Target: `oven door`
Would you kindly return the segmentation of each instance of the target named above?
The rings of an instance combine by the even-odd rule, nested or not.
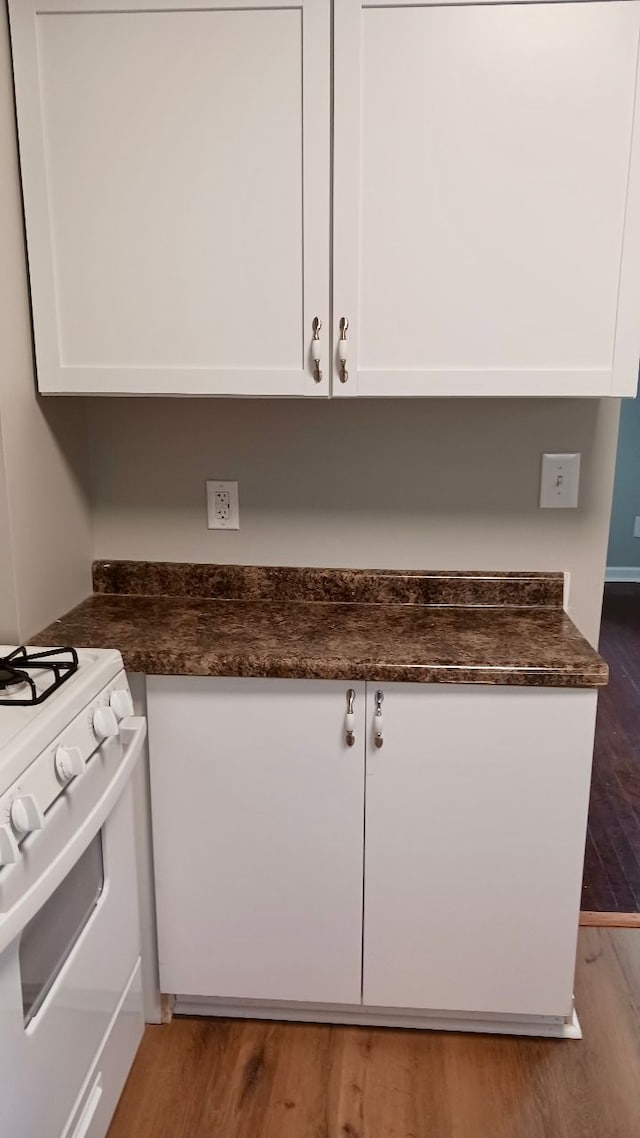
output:
[[[62,796],[53,806],[33,848],[23,849],[22,874],[25,880],[14,905],[0,917],[0,936],[5,942],[0,952],[0,1091],[2,1099],[2,1133],[21,1138],[59,1138],[139,958],[139,931],[131,774],[144,739],[144,720],[141,727],[130,734],[115,776],[101,794],[83,809],[82,822],[68,842],[61,841],[78,806]],[[6,944],[7,924],[17,921],[16,913],[23,915],[16,935]],[[85,797],[89,790],[91,764],[77,787]],[[101,775],[96,764],[94,780]]]

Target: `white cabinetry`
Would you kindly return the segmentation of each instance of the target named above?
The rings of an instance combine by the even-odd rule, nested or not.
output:
[[[40,391],[150,394],[402,396],[429,395],[597,396],[635,394],[640,348],[640,115],[636,111],[640,0],[426,3],[422,0],[335,0],[332,57],[330,0],[9,0],[38,373]],[[330,259],[330,193],[333,197],[333,263]],[[341,320],[349,321],[342,353],[338,347]],[[319,340],[313,341],[314,319],[322,321]],[[333,105],[333,188],[330,140]]]
[[[354,684],[354,746],[346,745],[347,683],[175,677],[148,677],[148,711],[161,990],[181,994],[337,1003],[359,1002],[361,993],[362,841],[364,802],[364,684]]]
[[[323,320],[323,337],[329,323],[330,15],[328,0],[188,0],[14,0],[10,9],[39,386],[43,392],[70,392],[277,395],[327,394],[329,372],[316,384],[310,362],[313,319]]]
[[[548,1017],[544,1031],[561,1034],[570,1012],[596,703],[596,691],[447,685],[346,683],[329,681],[148,677],[148,705],[161,986],[166,991],[208,1002],[232,1001],[236,1014],[268,1014],[289,1017],[404,1022],[415,1011],[414,1023],[476,1017],[502,1031]],[[347,689],[354,690],[354,743],[346,745]],[[376,746],[376,692],[383,691],[382,747]]]
[[[580,395],[635,394],[640,346],[640,142],[634,119],[640,14],[638,2],[429,4],[418,0],[341,0],[335,5],[334,315],[349,319],[349,380],[334,383],[335,395]]]
[[[507,1014],[568,1016],[571,1012],[575,952],[589,792],[596,698],[595,692],[526,688],[400,684],[384,686],[384,746],[367,746],[363,996],[364,1004]],[[373,721],[373,685],[368,685],[368,724]]]

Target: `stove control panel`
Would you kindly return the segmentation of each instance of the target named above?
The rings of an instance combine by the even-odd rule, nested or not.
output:
[[[120,747],[119,737],[123,721],[135,713],[125,673],[122,671],[100,692],[27,768],[22,775],[0,798],[0,866],[15,863],[20,855],[20,844],[30,834],[46,825],[46,813],[61,795],[72,792],[74,781],[82,777],[88,764],[100,761],[106,750]]]

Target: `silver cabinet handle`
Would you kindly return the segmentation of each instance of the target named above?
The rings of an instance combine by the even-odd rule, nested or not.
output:
[[[346,366],[347,360],[347,353],[348,349],[347,340],[347,331],[349,327],[349,319],[343,316],[340,321],[340,337],[338,343],[339,376],[342,383],[348,382],[349,374]]]
[[[382,704],[384,699],[384,693],[378,689],[375,694],[374,738],[374,743],[377,748],[381,748],[384,742],[383,729]]]
[[[312,326],[313,336],[311,344],[311,353],[314,365],[314,378],[316,382],[321,382],[323,378],[323,374],[320,367],[321,355],[321,351],[320,338],[319,334],[322,327],[322,321],[316,316],[313,321]]]
[[[354,706],[355,694],[355,690],[351,688],[346,692],[347,702],[347,711],[345,719],[346,739],[346,744],[350,747],[354,745],[355,741],[355,734],[354,730],[355,722]]]

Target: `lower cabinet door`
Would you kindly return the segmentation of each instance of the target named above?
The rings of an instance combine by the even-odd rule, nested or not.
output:
[[[364,777],[364,683],[172,677],[148,677],[148,704],[152,805],[161,988],[166,992],[192,996],[331,1003],[360,1003],[361,968]],[[346,744],[347,691],[354,689],[354,745]]]
[[[367,746],[363,1001],[368,1005],[482,1013],[565,1016],[570,1013],[596,704],[596,691],[404,684],[383,685],[382,748],[374,747],[375,685],[369,684],[367,695]]]

